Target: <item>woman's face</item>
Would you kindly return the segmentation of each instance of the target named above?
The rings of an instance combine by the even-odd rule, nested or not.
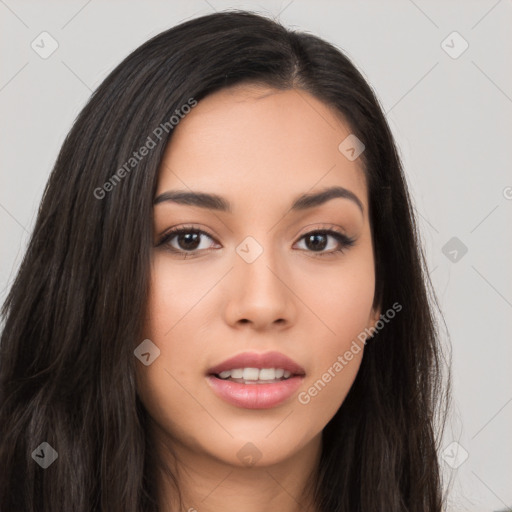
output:
[[[154,205],[154,243],[150,294],[144,334],[161,352],[148,366],[137,362],[139,393],[161,439],[182,455],[204,456],[235,466],[247,464],[269,465],[284,460],[318,442],[323,429],[342,404],[358,372],[364,349],[356,337],[376,322],[380,312],[372,310],[375,279],[366,182],[358,159],[348,159],[338,146],[351,132],[327,106],[302,90],[281,91],[255,86],[236,86],[205,97],[175,128],[160,169],[156,197],[175,191],[219,195],[230,208],[216,208],[217,202],[175,201],[164,197]],[[331,187],[340,187],[349,192],[323,201],[301,201],[294,209],[293,205],[301,196],[315,194]],[[186,228],[186,232],[160,241],[173,228]],[[223,362],[241,354],[247,358],[221,366]],[[325,230],[340,232],[342,239],[332,234],[310,233]],[[214,376],[224,369],[227,380]],[[257,370],[277,368],[277,372]]]

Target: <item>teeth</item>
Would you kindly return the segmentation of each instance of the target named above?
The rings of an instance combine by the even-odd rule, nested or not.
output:
[[[243,377],[241,377],[245,380],[258,380],[259,376],[260,370],[256,368],[244,368],[243,373]]]
[[[275,378],[275,369],[271,368],[272,369],[261,369],[258,374],[259,381],[260,380],[274,380]],[[244,373],[245,375],[245,371],[244,369]]]
[[[267,381],[265,380],[271,381],[283,378],[287,379],[292,375],[290,371],[279,368],[276,369],[272,368],[266,368],[260,369],[247,367],[249,368],[241,368],[223,371],[219,373],[219,377],[223,379],[227,379],[231,377],[233,379],[242,379],[248,381]]]

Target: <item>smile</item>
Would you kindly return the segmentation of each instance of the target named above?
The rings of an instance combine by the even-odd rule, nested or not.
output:
[[[292,374],[290,371],[282,368],[237,368],[239,369],[226,370],[217,375],[220,378],[224,380],[228,379],[231,381],[248,384],[266,382],[278,382],[282,380],[290,378]]]
[[[229,403],[238,407],[250,409],[265,409],[275,407],[281,404],[291,397],[300,387],[305,375],[304,368],[287,356],[279,352],[274,351],[266,353],[246,352],[230,358],[211,368],[207,372],[207,380],[214,393],[220,398]]]

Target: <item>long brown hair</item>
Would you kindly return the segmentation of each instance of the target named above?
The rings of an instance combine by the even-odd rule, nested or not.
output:
[[[426,267],[402,166],[390,129],[373,91],[357,69],[339,49],[313,35],[292,31],[265,17],[242,11],[226,11],[185,21],[147,41],[119,64],[96,90],[76,120],[61,149],[48,182],[24,259],[1,312],[5,322],[0,343],[0,458],[2,465],[0,487],[0,511],[5,512],[65,511],[88,512],[93,510],[133,512],[158,511],[152,474],[155,458],[146,435],[147,415],[136,394],[134,348],[138,343],[147,299],[152,241],[152,206],[159,165],[173,129],[168,125],[158,139],[153,132],[192,99],[199,101],[216,90],[243,82],[264,84],[276,88],[305,90],[327,104],[350,124],[351,130],[366,146],[361,158],[367,180],[376,272],[375,304],[385,311],[397,301],[404,309],[368,342],[357,378],[340,409],[324,429],[320,469],[315,488],[315,501],[322,512],[441,512],[443,497],[437,453],[449,388],[434,312],[437,305]],[[44,441],[58,452],[58,460],[43,470],[32,455]],[[127,166],[133,153],[147,143],[150,134],[157,145],[145,157]]]

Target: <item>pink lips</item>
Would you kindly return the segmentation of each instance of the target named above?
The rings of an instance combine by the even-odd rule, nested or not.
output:
[[[284,402],[294,394],[303,382],[305,371],[301,366],[287,356],[278,352],[268,352],[263,354],[253,353],[246,353],[240,354],[217,365],[208,370],[207,381],[216,395],[227,402],[238,407],[249,409],[266,409],[274,407]],[[263,384],[256,383],[252,384],[247,384],[221,379],[217,375],[222,371],[247,367],[254,368],[281,368],[291,372],[292,376],[288,379],[276,382]]]
[[[273,351],[261,354],[253,352],[248,352],[240,354],[222,362],[207,371],[209,375],[218,374],[223,371],[239,368],[282,368],[289,371],[295,375],[305,375],[304,369],[293,360],[281,353]]]

